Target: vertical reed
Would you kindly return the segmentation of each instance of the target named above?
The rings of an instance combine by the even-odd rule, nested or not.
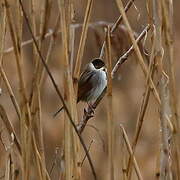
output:
[[[107,179],[111,180],[114,180],[114,155],[113,157],[114,151],[114,128],[113,111],[112,93],[112,78],[111,74],[112,70],[112,57],[111,48],[110,31],[110,27],[108,26],[106,35],[107,55],[107,61],[106,59],[107,65],[107,102],[107,118],[108,116],[107,123],[108,141],[108,160],[109,178]]]

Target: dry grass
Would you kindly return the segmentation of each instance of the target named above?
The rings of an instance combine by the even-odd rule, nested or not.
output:
[[[0,179],[10,180],[21,179],[25,180],[38,179],[42,180],[99,179],[107,179],[111,180],[120,179],[129,180],[156,179],[163,180],[180,179],[180,139],[178,105],[177,101],[179,95],[175,89],[179,87],[175,77],[176,52],[174,52],[174,33],[172,20],[174,15],[172,1],[165,0],[137,2],[133,0],[127,1],[125,7],[121,0],[103,2],[90,0],[85,1],[45,0],[38,1],[32,0],[27,2],[20,0],[2,0],[0,6],[0,88],[4,91],[0,95],[0,133],[1,137],[0,150],[2,157],[0,157]],[[88,106],[84,112],[84,104],[76,105],[78,80],[82,67],[93,58],[98,56],[106,62],[108,84],[103,93],[94,103],[95,114],[92,114],[92,108]],[[52,116],[61,103],[64,107],[64,111],[55,120]],[[96,17],[103,12],[102,7],[108,10],[105,15],[107,21],[98,21]],[[114,22],[109,23],[108,20],[114,18]],[[138,21],[138,14],[142,16]],[[140,26],[143,21],[144,27]]]

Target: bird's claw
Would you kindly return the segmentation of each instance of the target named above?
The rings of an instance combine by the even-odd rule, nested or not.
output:
[[[90,118],[94,116],[94,108],[91,106],[90,105],[87,109],[85,108],[84,107],[84,112],[85,116],[88,116]]]

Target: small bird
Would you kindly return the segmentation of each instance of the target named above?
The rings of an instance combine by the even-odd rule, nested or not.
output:
[[[78,90],[77,103],[79,103],[81,101],[87,102],[88,104],[89,106],[91,102],[96,100],[101,94],[104,89],[107,85],[107,77],[106,73],[107,71],[105,65],[105,64],[101,59],[97,58],[96,58],[86,65],[84,71],[81,73],[80,78],[78,82]],[[61,111],[64,107],[61,107],[54,115],[54,117]]]

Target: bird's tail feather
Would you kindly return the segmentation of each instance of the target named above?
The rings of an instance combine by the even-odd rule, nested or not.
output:
[[[63,105],[60,109],[53,114],[53,117],[56,117],[64,108],[64,107]]]

